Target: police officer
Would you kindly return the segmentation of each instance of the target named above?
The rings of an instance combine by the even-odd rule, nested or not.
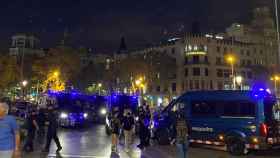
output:
[[[138,111],[139,125],[139,134],[140,144],[136,146],[139,147],[137,148],[143,149],[150,144],[148,143],[150,138],[149,137],[149,121],[151,121],[147,118],[151,115],[145,113],[148,112],[147,107],[146,108],[144,104],[143,106],[139,107]]]
[[[36,120],[36,112],[35,110],[31,110],[33,111],[29,112],[27,119],[27,140],[24,146],[24,150],[28,152],[33,152],[34,148],[33,147],[33,142],[35,138],[35,134],[39,129],[38,124]]]
[[[45,149],[44,148],[43,152],[49,152],[50,145],[51,143],[51,141],[53,138],[56,144],[57,148],[56,152],[58,152],[62,150],[62,147],[60,143],[59,139],[57,135],[58,124],[57,120],[57,116],[55,112],[54,108],[51,104],[49,107],[48,105],[48,119],[49,123],[47,133],[47,137]]]
[[[118,148],[117,147],[120,133],[121,123],[119,115],[119,111],[118,107],[115,107],[112,112],[111,121],[112,138],[112,152],[116,153],[118,152]]]
[[[45,113],[43,108],[41,108],[40,107],[39,112],[37,116],[37,121],[39,128],[38,135],[38,139],[39,143],[42,143],[43,141],[42,137],[43,139],[45,135],[45,124],[46,118]]]

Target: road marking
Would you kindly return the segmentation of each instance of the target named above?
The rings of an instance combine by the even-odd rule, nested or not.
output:
[[[90,156],[76,155],[61,154],[50,154],[49,153],[48,158],[56,158],[58,155],[58,157],[69,158],[107,158],[109,157],[99,156]]]

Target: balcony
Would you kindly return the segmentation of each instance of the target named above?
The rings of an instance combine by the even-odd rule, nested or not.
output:
[[[208,61],[194,61],[196,62],[192,61],[189,61],[184,64],[186,65],[210,65],[210,62]]]

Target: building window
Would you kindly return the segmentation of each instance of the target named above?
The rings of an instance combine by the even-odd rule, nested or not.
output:
[[[176,51],[175,48],[172,48],[171,51],[172,54],[175,54]]]
[[[176,92],[176,83],[172,83],[172,92]]]
[[[212,91],[213,87],[213,82],[214,81],[210,80],[210,88]]]
[[[185,64],[188,64],[188,57],[185,57]]]
[[[217,85],[218,90],[223,90],[224,87],[223,82],[218,82]]]
[[[204,58],[204,62],[207,63],[208,63],[208,56],[205,56]]]
[[[263,50],[260,50],[260,55],[264,54],[263,53]]]
[[[242,78],[243,77],[247,78],[246,77],[246,72],[245,71],[241,71]]]
[[[208,76],[209,74],[208,68],[205,68],[205,76]]]
[[[199,80],[195,80],[195,89],[199,90],[197,89],[201,88],[199,86]]]
[[[250,56],[250,52],[251,51],[247,50],[246,55],[249,56]]]
[[[242,48],[240,54],[243,55],[244,55],[244,50]]]
[[[257,50],[258,49],[254,48],[254,54],[256,54]]]
[[[200,76],[200,68],[193,68],[193,76]]]
[[[223,70],[221,69],[217,69],[217,77],[223,77]]]
[[[201,89],[204,90],[205,88],[205,81],[203,79],[201,82]]]
[[[188,81],[186,79],[185,86],[185,90],[187,90],[189,85],[188,86]]]
[[[188,75],[188,68],[185,68],[185,77],[189,76]]]
[[[247,60],[247,66],[251,66],[252,64],[251,60]]]
[[[161,90],[160,86],[157,86],[156,91],[158,92],[162,91]]]
[[[252,72],[250,71],[247,72],[247,77],[250,79],[254,78],[253,77]]]
[[[241,66],[245,66],[246,65],[246,61],[245,60],[241,60]]]
[[[220,48],[221,47],[217,46],[217,52],[220,52]]]
[[[224,47],[224,53],[227,53],[228,52],[227,47]]]
[[[229,78],[231,74],[230,70],[224,70],[224,78]]]
[[[222,61],[221,57],[216,57],[216,65],[222,65]]]
[[[190,79],[189,84],[190,90],[193,90],[193,81],[191,80]]]
[[[193,57],[193,64],[198,64],[199,62],[199,56],[195,55]]]

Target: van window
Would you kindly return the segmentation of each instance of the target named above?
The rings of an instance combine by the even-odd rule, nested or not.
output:
[[[185,109],[185,103],[181,101],[182,102],[179,102],[175,103],[172,109],[173,112],[177,112],[182,111]]]
[[[213,102],[199,101],[192,101],[191,106],[191,112],[193,116],[216,116],[217,111],[216,106]]]
[[[227,101],[229,102],[224,102],[223,109],[224,109],[222,115],[222,116],[239,117],[255,117],[255,104],[251,102],[243,101]]]

